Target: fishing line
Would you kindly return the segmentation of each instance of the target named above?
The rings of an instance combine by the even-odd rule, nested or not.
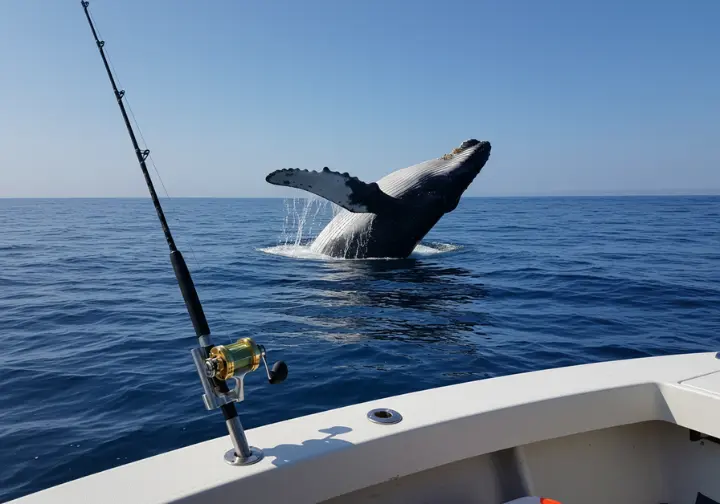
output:
[[[124,94],[124,100],[135,127],[138,132],[144,148],[149,150],[141,128],[134,114],[129,98]],[[169,201],[172,201],[172,206],[175,207],[175,203],[171,198],[153,158],[151,151],[147,159],[149,159],[166,196]],[[114,76],[120,88],[123,88],[119,75],[114,66],[108,49],[104,47],[105,53]],[[193,249],[192,245],[188,243],[188,247],[190,248],[194,263],[194,269],[202,270],[203,266],[199,264]],[[101,31],[91,13],[89,13],[92,20],[95,25],[98,36],[102,39]],[[172,218],[176,223],[183,224],[179,217],[176,216]]]
[[[137,130],[144,149],[149,150],[141,128],[134,114],[127,94],[123,94],[123,99],[132,119],[134,126]],[[176,208],[174,200],[171,198],[153,158],[151,152],[147,157],[151,164],[167,198],[171,202],[171,207]],[[109,52],[106,46],[102,46],[114,77],[120,89],[124,89],[118,73],[114,66]],[[200,272],[206,269],[197,259],[192,245],[188,241],[187,245],[191,251],[193,266],[193,270]],[[92,14],[88,11],[97,32],[99,38],[104,40],[100,30]],[[232,324],[219,313],[214,314],[225,324],[232,327]],[[180,225],[184,224],[179,217],[174,216],[173,221]],[[232,343],[232,337],[228,334],[228,341]]]
[[[138,132],[144,146],[147,150],[147,144],[139,124],[135,116],[128,97],[125,95],[124,100],[128,110],[132,118],[134,125]],[[148,157],[168,199],[171,200],[163,180],[155,163],[151,152]],[[105,54],[114,76],[120,88],[123,88],[119,75],[114,66],[109,51],[105,48]],[[95,25],[98,36],[102,39],[101,31],[97,26],[97,24],[90,12],[90,17]],[[174,219],[179,223],[179,220],[176,216]]]

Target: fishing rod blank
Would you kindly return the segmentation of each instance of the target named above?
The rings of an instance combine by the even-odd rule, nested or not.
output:
[[[170,260],[189,315],[201,348],[192,349],[193,360],[205,392],[203,398],[207,409],[221,408],[233,443],[233,449],[225,453],[225,460],[232,465],[245,465],[259,461],[263,457],[262,450],[249,446],[234,403],[244,400],[244,375],[258,368],[261,361],[264,365],[268,380],[271,384],[280,383],[287,377],[287,365],[282,361],[275,362],[271,371],[266,363],[264,346],[256,344],[251,338],[243,338],[227,346],[214,346],[211,342],[209,326],[193,281],[183,256],[177,248],[145,162],[151,151],[140,149],[124,105],[125,91],[118,89],[104,50],[105,42],[99,39],[88,9],[89,1],[82,0],[81,3],[111,84],[152,200],[170,250]],[[236,383],[232,391],[228,387],[226,381],[232,378]]]

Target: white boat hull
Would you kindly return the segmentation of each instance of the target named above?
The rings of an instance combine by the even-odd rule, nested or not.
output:
[[[229,437],[215,439],[121,466],[23,497],[14,502],[28,503],[120,502],[153,504],[171,502],[196,503],[225,502],[375,502],[502,503],[527,495],[546,496],[564,503],[695,504],[698,493],[720,500],[720,445],[712,441],[690,441],[689,430],[720,438],[720,361],[714,352],[607,362],[532,372],[470,382],[367,402],[247,430],[248,442],[264,451],[265,458],[252,466],[229,466],[222,457],[230,447]],[[384,425],[368,421],[367,412],[375,408],[391,408],[403,415],[400,423]]]

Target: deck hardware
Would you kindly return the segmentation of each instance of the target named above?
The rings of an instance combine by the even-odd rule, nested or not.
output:
[[[372,410],[367,413],[367,418],[371,421],[375,423],[382,424],[394,424],[399,423],[403,419],[402,415],[398,412],[392,409],[386,408],[377,408]]]
[[[706,440],[720,445],[720,439],[716,437],[705,434],[695,430],[689,429],[689,439],[691,442],[702,441]]]

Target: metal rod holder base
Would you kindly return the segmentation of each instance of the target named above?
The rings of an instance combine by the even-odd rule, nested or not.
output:
[[[251,456],[243,458],[237,455],[234,449],[229,450],[225,453],[224,458],[225,462],[231,465],[235,466],[239,466],[250,465],[258,462],[263,459],[264,455],[263,451],[258,448],[250,446]]]

